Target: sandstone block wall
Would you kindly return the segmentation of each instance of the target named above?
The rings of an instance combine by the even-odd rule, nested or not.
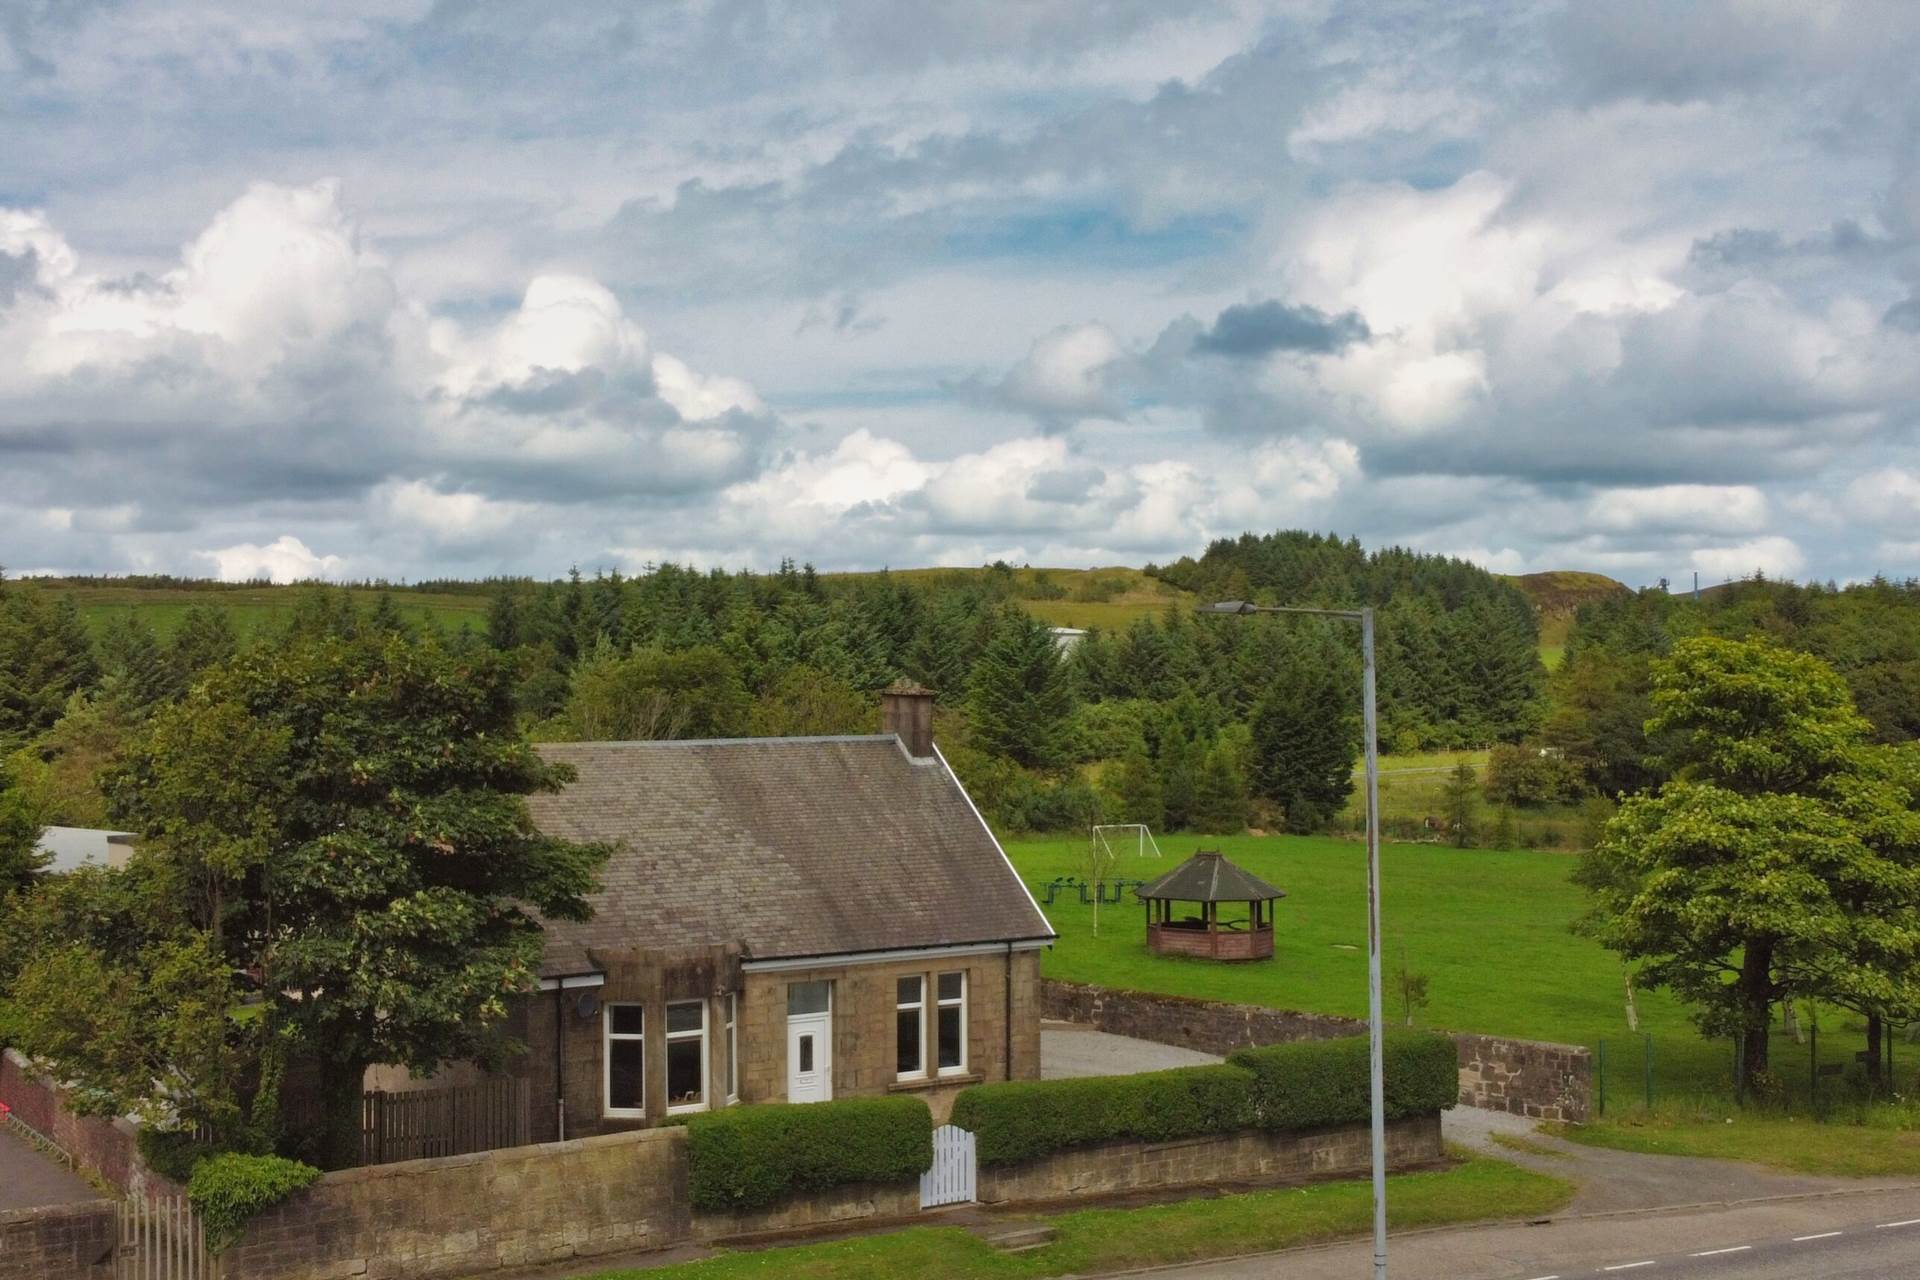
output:
[[[74,1205],[64,1205],[0,1212],[0,1280],[114,1280],[117,1227],[114,1204],[106,1199]]]
[[[702,1241],[802,1229],[856,1221],[894,1219],[914,1216],[920,1212],[918,1180],[895,1184],[861,1184],[812,1193],[764,1211],[745,1213],[695,1213],[692,1219],[692,1237]]]
[[[978,1177],[978,1197],[985,1203],[1062,1201],[1078,1197],[1147,1189],[1235,1183],[1261,1184],[1368,1172],[1372,1153],[1368,1125],[1294,1133],[1245,1132],[1156,1143],[1124,1141],[1070,1150],[1015,1166],[980,1169]],[[1389,1123],[1386,1136],[1389,1168],[1402,1169],[1439,1161],[1444,1155],[1438,1113]]]
[[[376,1280],[428,1280],[678,1244],[690,1237],[685,1132],[663,1129],[335,1172],[259,1216],[222,1256],[223,1275],[251,1280],[325,1280],[346,1275]]]
[[[1460,1055],[1460,1102],[1465,1105],[1510,1112],[1542,1120],[1582,1123],[1588,1118],[1592,1083],[1590,1051],[1586,1047],[1464,1034],[1454,1036]]]
[[[1049,980],[1040,982],[1042,1017],[1092,1026],[1100,1030],[1220,1055],[1242,1048],[1283,1042],[1364,1034],[1368,1026],[1356,1019]],[[1459,1056],[1461,1104],[1543,1119],[1581,1123],[1587,1118],[1591,1088],[1590,1052],[1586,1047],[1453,1032]]]

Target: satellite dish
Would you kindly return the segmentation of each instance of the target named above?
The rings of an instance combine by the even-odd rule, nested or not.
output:
[[[595,991],[589,990],[584,992],[577,998],[575,1006],[576,1016],[584,1020],[592,1018],[598,1014],[600,1007],[599,999]]]

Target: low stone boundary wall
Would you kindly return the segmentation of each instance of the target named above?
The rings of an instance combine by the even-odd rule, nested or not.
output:
[[[125,1119],[80,1115],[67,1106],[63,1089],[38,1074],[18,1051],[9,1048],[0,1054],[0,1102],[7,1102],[19,1119],[73,1157],[77,1164],[89,1170],[122,1192],[152,1196],[179,1196],[182,1188],[147,1167],[136,1148],[137,1126]]]
[[[1041,1202],[1147,1189],[1235,1183],[1257,1184],[1366,1173],[1371,1162],[1371,1131],[1367,1125],[1275,1134],[1253,1131],[1160,1142],[1121,1141],[1068,1150],[1013,1166],[980,1169],[977,1194],[983,1203],[1018,1201]],[[1445,1156],[1438,1113],[1390,1122],[1386,1136],[1389,1168],[1400,1169],[1439,1161]]]
[[[690,1238],[685,1131],[668,1128],[333,1172],[253,1220],[221,1259],[224,1275],[252,1280],[319,1280],[352,1275],[372,1280],[467,1276],[491,1270],[672,1246]]]
[[[114,1280],[117,1227],[114,1203],[106,1199],[88,1202],[0,1212],[0,1280]]]
[[[1240,1048],[1284,1042],[1365,1034],[1367,1024],[1355,1019],[1044,979],[1041,983],[1041,1017],[1087,1025],[1103,1031],[1224,1056]],[[1586,1047],[1450,1032],[1460,1055],[1460,1103],[1542,1119],[1579,1123],[1588,1118],[1591,1089],[1590,1052]]]

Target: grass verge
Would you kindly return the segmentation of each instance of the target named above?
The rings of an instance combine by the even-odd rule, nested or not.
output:
[[[1028,1280],[1267,1251],[1366,1233],[1371,1220],[1371,1194],[1366,1180],[1352,1180],[1194,1200],[1143,1208],[1082,1210],[1047,1219],[1057,1232],[1055,1242],[1027,1254],[1002,1254],[958,1227],[923,1227],[826,1243],[724,1255],[703,1261],[655,1269],[608,1271],[591,1280],[735,1280],[740,1277],[790,1276],[796,1280],[886,1280],[905,1275],[952,1277],[956,1280]],[[1498,1218],[1537,1217],[1564,1205],[1573,1192],[1569,1183],[1485,1157],[1470,1157],[1450,1169],[1391,1177],[1388,1197],[1390,1224],[1400,1230]]]
[[[1556,1128],[1557,1135],[1583,1144],[1633,1152],[1746,1161],[1807,1174],[1846,1177],[1920,1176],[1920,1116],[1912,1107],[1882,1106],[1867,1109],[1863,1123],[1817,1122],[1809,1117],[1760,1114],[1735,1109],[1663,1108],[1587,1124]]]

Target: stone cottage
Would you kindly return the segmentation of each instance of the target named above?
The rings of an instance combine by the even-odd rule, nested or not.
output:
[[[942,1115],[960,1086],[984,1080],[1036,1078],[1039,1072],[1038,951],[1055,937],[1048,922],[932,741],[932,694],[902,683],[883,694],[883,733],[871,736],[549,744],[539,750],[579,775],[563,792],[530,799],[534,820],[552,835],[614,844],[588,922],[549,922],[540,989],[515,1018],[527,1052],[514,1069],[531,1081],[534,1141],[658,1125],[678,1115],[735,1104],[914,1092]]]

